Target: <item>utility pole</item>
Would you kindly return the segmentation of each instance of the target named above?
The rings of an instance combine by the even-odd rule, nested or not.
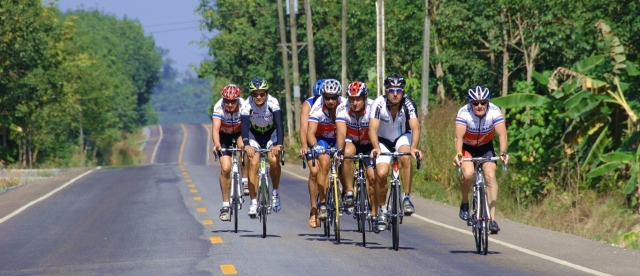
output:
[[[294,106],[294,113],[299,117],[301,107],[300,104],[300,97],[299,74],[298,56],[297,43],[297,34],[296,21],[295,6],[294,0],[289,0],[290,14],[290,26],[292,54],[293,76],[293,84]],[[295,129],[299,129],[300,124],[299,119],[295,119]]]
[[[291,142],[293,139],[293,114],[291,108],[291,94],[289,78],[289,71],[288,56],[286,46],[286,37],[282,0],[278,0],[277,4],[278,6],[279,26],[280,32],[281,50],[283,63],[284,75],[285,97],[286,112],[287,118],[287,127],[288,137]]]
[[[430,43],[430,29],[429,6],[429,0],[425,0],[425,16],[423,36],[422,76],[421,81],[421,112],[423,117],[428,114],[428,110],[429,74],[429,59],[430,55],[429,51]]]
[[[346,98],[347,78],[347,52],[346,32],[347,10],[347,0],[342,0],[342,35],[341,48],[342,60],[342,72],[341,76],[342,88],[342,96]]]
[[[377,33],[376,37],[377,39],[377,67],[376,71],[377,75],[377,96],[383,95],[384,90],[383,86],[384,86],[385,63],[384,58],[384,0],[376,0],[376,27]]]
[[[309,83],[310,91],[312,90],[314,85],[316,81],[314,46],[313,33],[312,22],[311,5],[310,0],[305,0],[306,27],[307,35],[308,54],[309,62]]]

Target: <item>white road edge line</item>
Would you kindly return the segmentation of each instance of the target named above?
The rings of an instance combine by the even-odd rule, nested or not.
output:
[[[155,156],[158,149],[161,141],[163,137],[163,131],[161,125],[158,125],[159,131],[159,138],[154,148],[151,159],[151,164],[154,164],[155,160]]]
[[[578,270],[595,275],[604,276],[612,276],[608,274],[594,270],[578,265],[559,259],[539,253],[530,250],[505,242],[501,241],[491,237],[490,240],[495,243],[499,244],[518,251],[537,257],[562,265]],[[429,223],[472,236],[471,231],[461,229],[445,224],[432,220],[414,213],[412,216],[419,219]],[[287,173],[300,179],[307,180],[307,178],[290,171],[282,169],[282,171]]]
[[[0,220],[0,224],[8,220],[16,215],[20,213],[29,207],[45,199],[71,184],[77,180],[90,173],[96,170],[98,170],[102,168],[103,167],[99,166],[94,169],[92,169],[74,178],[56,189],[37,199],[25,205],[8,215],[1,219]]]
[[[211,145],[210,147],[211,137],[212,135],[207,127],[207,125],[206,124],[202,124],[202,125],[205,129],[208,135],[207,134],[207,139],[206,158],[206,163],[207,167],[209,164],[210,156],[211,152],[210,154]]]

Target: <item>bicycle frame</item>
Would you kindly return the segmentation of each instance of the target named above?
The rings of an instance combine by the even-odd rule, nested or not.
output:
[[[334,204],[333,206],[327,206],[330,213],[330,218],[332,218],[334,225],[334,233],[335,239],[339,244],[340,240],[340,215],[341,209],[340,192],[338,182],[338,163],[334,158],[337,151],[334,147],[330,147],[326,152],[330,157],[329,187],[327,193],[327,202],[330,201],[329,197],[333,196],[332,200]],[[333,192],[329,192],[330,189]]]
[[[258,206],[257,213],[263,225],[263,231],[262,238],[266,238],[267,228],[267,216],[271,210],[270,195],[268,177],[266,162],[266,154],[271,151],[268,149],[256,149],[256,153],[260,154],[260,160],[258,174],[259,183],[257,196]]]
[[[355,200],[354,204],[355,208],[354,217],[358,223],[358,231],[362,233],[363,243],[363,247],[366,247],[366,229],[365,224],[368,220],[370,230],[373,228],[372,223],[368,216],[369,214],[370,208],[365,176],[365,171],[362,159],[369,156],[361,154],[350,156],[344,156],[343,159],[350,159],[354,160],[355,169],[354,172],[354,190]]]
[[[244,163],[244,154],[242,150],[236,147],[235,140],[230,148],[222,149],[215,155],[216,161],[221,157],[222,152],[232,152],[232,162],[230,175],[231,177],[230,193],[229,194],[232,201],[232,207],[230,211],[230,215],[234,216],[234,232],[237,233],[238,229],[238,212],[242,203],[242,195],[238,192],[241,190],[240,185],[241,182],[240,171],[238,163],[238,151],[241,155]]]

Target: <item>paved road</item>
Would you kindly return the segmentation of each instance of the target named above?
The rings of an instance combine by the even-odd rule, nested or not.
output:
[[[139,167],[103,168],[92,172],[18,213],[10,214],[15,206],[3,207],[2,202],[15,197],[23,187],[0,195],[0,245],[0,275],[219,275],[236,273],[244,275],[317,275],[321,274],[358,275],[524,275],[637,275],[638,253],[568,235],[506,221],[501,222],[502,232],[490,240],[490,254],[486,256],[476,254],[470,230],[457,217],[457,208],[414,197],[417,213],[401,224],[400,251],[391,251],[391,233],[369,234],[367,248],[363,247],[353,219],[343,216],[342,244],[322,237],[320,228],[312,229],[307,226],[308,212],[307,172],[296,163],[284,166],[281,188],[283,211],[269,215],[269,236],[261,239],[261,223],[246,216],[247,206],[240,213],[240,233],[232,233],[233,224],[218,220],[221,197],[218,184],[219,166],[207,157],[209,135],[206,125],[166,125],[154,129],[146,153],[154,155],[153,164]]]

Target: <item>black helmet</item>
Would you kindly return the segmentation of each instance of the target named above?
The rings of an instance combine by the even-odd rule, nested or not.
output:
[[[393,73],[385,78],[384,83],[385,88],[392,86],[404,87],[406,83],[406,82],[403,76],[397,73]]]

